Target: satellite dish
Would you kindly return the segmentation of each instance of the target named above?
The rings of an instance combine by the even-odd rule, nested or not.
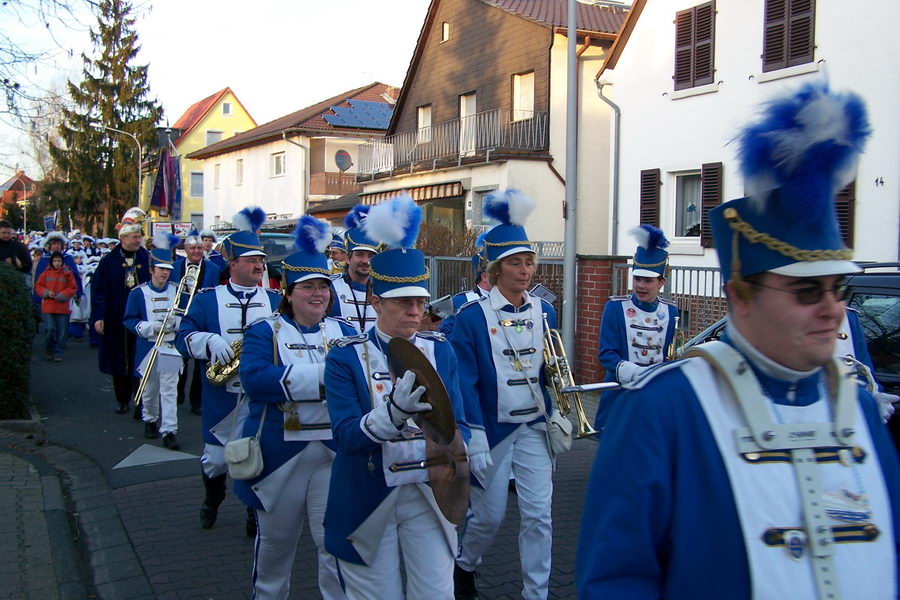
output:
[[[335,155],[335,162],[341,173],[343,173],[353,166],[351,155],[345,150],[338,150]]]

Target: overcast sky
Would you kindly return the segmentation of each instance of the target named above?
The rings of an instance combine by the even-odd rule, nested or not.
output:
[[[189,105],[227,86],[232,89],[259,125],[337,94],[374,81],[401,86],[429,4],[428,0],[197,0],[158,0],[141,3],[142,9],[137,16],[136,28],[142,48],[136,64],[149,64],[149,86],[165,111],[165,118],[173,124]],[[27,74],[37,85],[62,87],[67,78],[78,79],[81,69],[80,52],[92,53],[87,27],[95,25],[95,19],[85,14],[82,27],[70,21],[70,27],[54,26],[52,38],[36,18],[19,19],[5,7],[0,10],[0,29],[32,51],[46,51],[51,56]],[[0,127],[0,181],[11,175],[15,163],[33,175],[34,165],[26,155],[18,153],[23,141],[7,127]]]

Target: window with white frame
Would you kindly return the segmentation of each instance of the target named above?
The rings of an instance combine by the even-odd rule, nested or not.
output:
[[[270,177],[276,177],[283,176],[285,173],[285,152],[279,152],[277,153],[272,153],[270,157]]]
[[[485,214],[483,209],[485,196],[495,192],[496,188],[493,189],[482,189],[475,191],[474,190],[476,215],[475,223],[484,228],[491,227],[499,223],[498,221]]]
[[[235,181],[236,185],[242,185],[243,181],[243,159],[237,159],[235,163]]]
[[[214,189],[219,189],[220,185],[221,164],[217,162],[214,166],[214,180],[213,184]]]
[[[229,102],[224,102],[222,105],[222,114],[225,116],[231,116],[232,114],[232,104]]]
[[[699,237],[701,228],[701,174],[697,172],[675,174],[675,229],[674,236],[679,237]]]
[[[450,26],[449,22],[443,22],[441,30],[441,43],[448,41],[450,37]]]
[[[534,72],[518,74],[513,76],[513,103],[512,120],[517,121],[532,118],[534,109]]]
[[[203,172],[192,171],[190,175],[190,195],[194,197],[203,197]]]
[[[223,139],[223,132],[216,130],[207,130],[206,135],[206,146],[219,142]]]
[[[417,140],[418,143],[428,143],[432,141],[432,132],[431,128],[432,124],[432,105],[424,105],[417,108],[417,131],[418,129]]]

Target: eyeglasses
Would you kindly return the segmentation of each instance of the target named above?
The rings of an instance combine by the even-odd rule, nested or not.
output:
[[[849,295],[849,288],[844,280],[837,283],[833,288],[825,288],[824,286],[811,284],[807,286],[795,289],[786,289],[778,287],[766,285],[758,282],[751,282],[753,285],[792,294],[796,297],[799,304],[804,305],[814,305],[819,303],[823,300],[825,293],[831,291],[834,295],[836,301],[840,302],[846,300]]]
[[[248,257],[239,257],[237,262],[242,262],[246,264],[256,266],[264,264],[265,260],[264,258]]]

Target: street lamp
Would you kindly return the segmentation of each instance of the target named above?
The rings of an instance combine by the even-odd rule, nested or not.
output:
[[[90,123],[91,127],[100,130],[108,130],[126,135],[132,138],[138,147],[137,162],[137,188],[138,192],[137,199],[137,206],[140,207],[142,198],[142,171],[141,166],[142,148],[137,136],[129,132],[108,126],[97,123]]]

